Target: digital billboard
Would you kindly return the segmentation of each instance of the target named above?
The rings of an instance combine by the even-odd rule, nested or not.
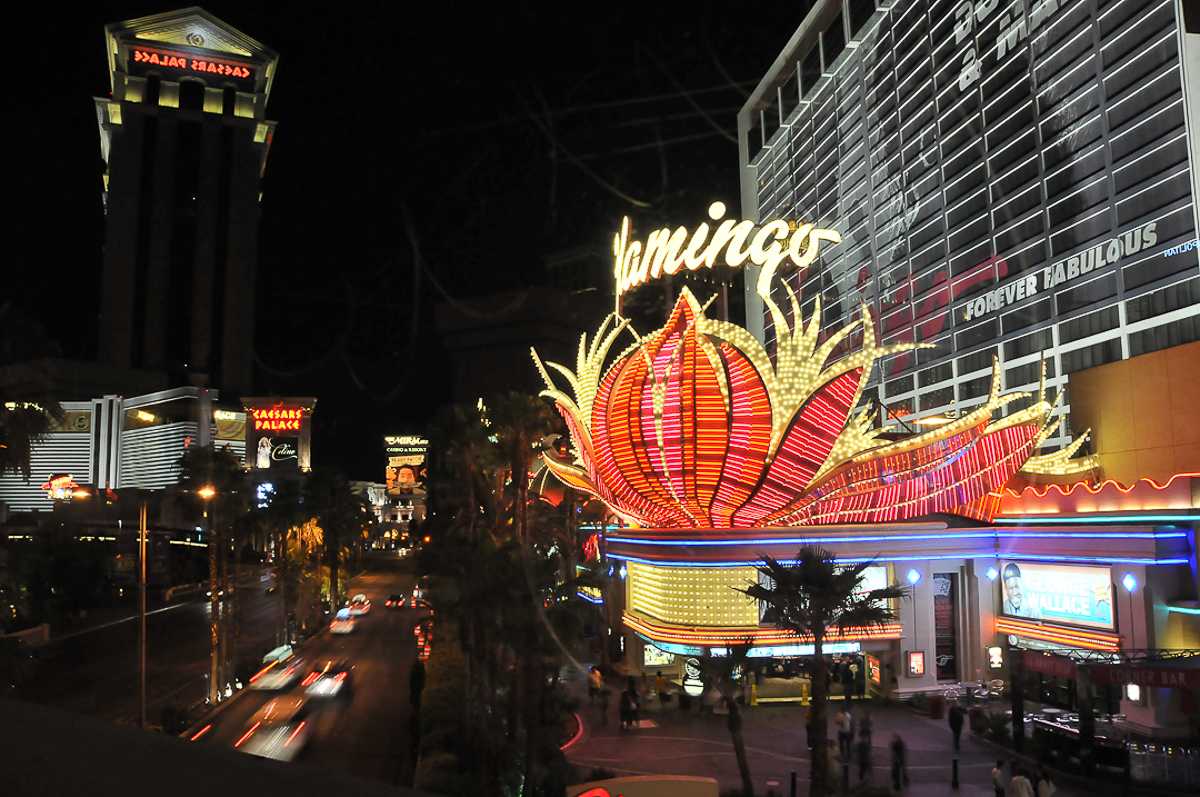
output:
[[[851,6],[848,21],[827,2],[816,2],[801,34],[742,114],[748,142],[743,197],[755,192],[759,219],[785,218],[841,231],[842,243],[823,247],[818,262],[805,271],[782,271],[807,310],[819,296],[827,329],[856,317],[863,302],[871,308],[885,343],[917,340],[933,347],[898,354],[880,370],[886,402],[905,414],[970,406],[986,397],[993,356],[1000,358],[1007,390],[1037,384],[1044,352],[1050,387],[1061,387],[1071,372],[1193,339],[1189,330],[1171,328],[1200,313],[1195,217],[1176,3],[1161,1],[901,0],[885,8]],[[774,335],[769,315],[763,332],[769,348]]]
[[[1114,626],[1111,568],[1001,561],[1002,614],[1008,616],[1112,631]]]
[[[386,481],[388,496],[409,495],[423,490],[425,477],[425,463],[428,440],[418,436],[385,436],[385,452],[387,456]]]

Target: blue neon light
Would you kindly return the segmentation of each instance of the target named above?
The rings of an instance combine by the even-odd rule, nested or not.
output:
[[[1037,517],[1026,517],[1010,519],[1006,518],[997,518],[992,521],[998,524],[1014,525],[1027,524],[1089,523],[1104,522],[1166,522],[1171,523],[1200,521],[1200,515],[1100,515],[1084,517],[1064,517],[1053,515],[1045,518]]]
[[[1192,615],[1200,615],[1200,608],[1191,608],[1167,606],[1167,611],[1177,613]]]
[[[1190,533],[1182,531],[1147,532],[1125,532],[1115,530],[1111,532],[1078,533],[1064,532],[995,532],[906,535],[868,535],[849,537],[805,537],[701,540],[644,539],[624,537],[607,537],[609,543],[660,546],[687,546],[706,547],[744,545],[802,544],[912,541],[952,539],[1040,539],[1057,538],[1080,539],[1167,539],[1189,537]]]
[[[1191,564],[1191,560],[1186,558],[1153,559],[1147,558],[1087,557],[1064,555],[1040,555],[1011,553],[1005,555],[1005,559],[1058,562],[1115,563],[1149,565]],[[937,555],[844,557],[838,557],[838,561],[843,563],[888,562],[909,562],[960,559],[994,558],[995,552],[961,552]],[[656,560],[610,552],[609,558],[635,563],[656,566],[710,568],[738,566],[755,566],[759,560],[694,561],[690,560]],[[797,560],[780,559],[775,560],[785,566],[797,564]]]
[[[604,601],[602,598],[594,598],[588,595],[581,591],[577,592],[577,596],[587,601],[596,605],[602,605]]]

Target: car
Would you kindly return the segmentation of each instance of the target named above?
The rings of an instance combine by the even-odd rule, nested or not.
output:
[[[326,660],[313,669],[302,683],[307,695],[317,697],[334,697],[349,691],[351,667],[345,661]]]
[[[347,607],[351,616],[360,616],[366,614],[370,611],[370,602],[365,595],[360,594],[354,596],[350,601]]]
[[[356,624],[356,620],[351,616],[348,609],[341,609],[337,614],[330,626],[330,632],[334,634],[348,634],[352,632]]]
[[[307,697],[297,696],[281,696],[269,701],[251,717],[243,734],[234,745],[234,749],[254,755],[284,761],[291,761],[300,753],[308,739],[310,725],[307,719]]]
[[[280,690],[289,688],[304,675],[306,668],[306,662],[301,658],[293,656],[272,661],[250,679],[249,684],[249,689],[266,690]]]
[[[385,603],[385,606],[391,608],[404,608],[406,604],[405,596],[400,594],[394,594],[389,597]]]

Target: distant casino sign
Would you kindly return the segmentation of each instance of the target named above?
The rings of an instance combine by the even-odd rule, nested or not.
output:
[[[299,431],[303,414],[303,410],[299,408],[276,408],[253,409],[252,413],[256,430],[269,431]]]
[[[139,48],[133,48],[132,53],[132,61],[137,64],[179,69],[189,72],[248,79],[252,75],[251,70],[247,65],[239,63],[210,58],[198,58],[168,51]]]

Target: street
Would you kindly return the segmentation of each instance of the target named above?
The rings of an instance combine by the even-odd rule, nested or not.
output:
[[[349,594],[365,593],[373,605],[351,634],[334,636],[324,628],[296,653],[310,662],[329,659],[345,660],[352,665],[352,691],[348,699],[314,703],[313,735],[299,760],[305,764],[390,783],[410,782],[408,674],[416,653],[414,626],[429,610],[389,609],[384,605],[390,594],[411,594],[413,579],[391,554],[368,558],[367,570],[349,580]],[[52,641],[39,651],[40,666],[35,678],[22,689],[22,699],[113,721],[136,724],[138,712],[137,675],[137,618],[107,624]],[[161,608],[147,616],[147,703],[151,723],[157,718],[159,706],[170,701],[191,705],[204,700],[209,662],[209,611],[207,601],[195,601]],[[246,690],[221,706],[198,726],[213,725],[196,743],[232,746],[245,730],[246,720],[271,698],[298,689],[298,685],[284,692]],[[256,586],[245,588],[243,597],[242,650],[267,649],[274,644],[278,611],[278,602]]]

